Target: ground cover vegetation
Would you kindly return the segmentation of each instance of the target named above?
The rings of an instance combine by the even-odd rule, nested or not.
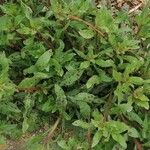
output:
[[[20,139],[23,135],[30,134],[34,134],[24,145],[22,149],[35,150],[49,149],[50,150],[111,150],[134,150],[132,149],[143,150],[150,149],[150,113],[149,109],[150,87],[150,16],[149,3],[143,6],[137,13],[121,10],[115,12],[105,6],[98,8],[95,7],[91,0],[54,0],[48,1],[26,0],[20,0],[16,1],[9,1],[3,2],[0,6],[0,143],[1,147],[7,144],[7,139]]]

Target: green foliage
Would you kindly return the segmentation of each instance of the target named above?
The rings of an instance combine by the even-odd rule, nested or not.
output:
[[[112,12],[103,6],[99,9],[93,7],[92,0],[78,0],[74,1],[66,0],[58,0],[44,1],[21,1],[8,1],[0,5],[0,104],[0,144],[6,144],[6,138],[18,138],[23,134],[37,131],[40,129],[47,129],[58,117],[61,120],[58,126],[58,132],[56,129],[53,138],[48,142],[50,149],[62,149],[66,150],[81,149],[85,150],[89,149],[98,150],[102,149],[106,150],[116,149],[123,150],[127,149],[131,150],[135,149],[137,145],[135,141],[142,143],[143,149],[150,149],[150,118],[149,109],[150,87],[150,16],[149,18],[150,10],[149,4],[134,17],[126,12],[119,12],[112,16]],[[31,138],[27,143],[26,149],[46,149],[41,143],[47,135],[48,131],[43,132],[45,133]],[[88,134],[88,138],[84,137]],[[134,28],[138,29],[135,32]]]

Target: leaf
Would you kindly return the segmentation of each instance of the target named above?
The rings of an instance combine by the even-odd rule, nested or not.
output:
[[[47,101],[42,105],[42,109],[41,107],[42,111],[47,112],[51,112],[54,106],[52,105],[54,105],[51,101]]]
[[[96,146],[100,141],[102,137],[102,135],[103,135],[101,131],[97,131],[94,135],[92,144],[92,148]]]
[[[113,70],[113,77],[117,82],[118,80],[118,82],[122,80],[122,74],[121,73],[116,71],[117,70]]]
[[[73,84],[78,80],[79,80],[83,72],[84,71],[80,70],[72,69],[74,70],[70,70],[67,72],[66,73],[64,76],[62,81],[61,84],[62,85],[68,86]]]
[[[129,62],[126,66],[124,73],[124,76],[127,77],[129,76],[129,74],[133,73],[138,70],[139,70],[139,68],[143,65],[144,61],[143,58],[140,57],[139,59],[135,58],[137,57],[129,56],[128,55],[124,57],[125,60]]]
[[[28,120],[27,122],[28,118],[26,117],[25,117],[23,122],[22,125],[22,130],[24,134],[28,129],[29,127]]]
[[[5,146],[6,142],[6,138],[3,136],[1,136],[0,139],[0,146],[4,144]],[[1,150],[1,146],[0,148]]]
[[[7,102],[7,104],[1,104],[0,110],[1,109],[1,112],[3,110],[3,112],[9,113],[8,112],[12,112],[12,113],[21,113],[21,110],[17,107],[17,105],[11,102]],[[3,107],[2,109],[1,107]],[[5,107],[7,107],[6,109]],[[3,109],[4,109],[4,110]]]
[[[76,49],[73,50],[82,58],[85,59],[87,59],[87,57],[83,52]]]
[[[92,115],[94,119],[94,121],[98,121],[103,122],[104,118],[104,117],[97,109],[95,110],[94,110]]]
[[[95,85],[99,84],[100,82],[101,81],[99,76],[95,75],[93,75],[87,82],[86,84],[87,88],[90,88],[94,86]]]
[[[38,68],[42,71],[43,70],[47,67],[49,62],[52,55],[53,54],[51,50],[49,51],[50,50],[47,51],[40,56],[35,65],[36,67],[37,65],[37,69]]]
[[[65,93],[61,87],[57,84],[55,84],[55,88],[54,86],[55,90],[55,92],[59,100],[60,97],[61,98],[66,98]]]
[[[149,101],[149,98],[143,94],[144,95],[138,95],[138,99],[142,101],[147,102]]]
[[[8,133],[12,134],[12,132],[14,132],[17,126],[16,124],[11,124],[4,122],[1,121],[0,128],[0,134],[6,134],[4,133],[8,134]]]
[[[22,24],[21,23],[21,28],[17,29],[17,32],[21,34],[28,35],[35,35],[36,33],[37,32],[29,27],[25,26]]]
[[[141,125],[142,126],[143,126],[143,122],[141,118],[140,119],[139,115],[132,111],[133,112],[129,112],[128,115],[129,120],[134,121],[135,121]]]
[[[101,82],[111,82],[112,80],[113,79],[109,77],[106,73],[106,72],[100,69],[99,71],[99,75]]]
[[[118,134],[122,133],[128,130],[129,128],[125,123],[118,121],[112,121],[114,120],[110,121],[106,124],[108,124],[108,128],[110,128],[115,129],[115,133]]]
[[[149,108],[149,98],[143,94],[143,87],[139,88],[134,91],[134,95],[135,101],[137,105],[143,107],[148,110]]]
[[[139,101],[138,100],[137,105],[146,109],[147,110],[149,110],[149,102],[145,101]]]
[[[133,108],[130,104],[121,104],[115,107],[111,108],[111,114],[123,114],[121,113],[131,112]]]
[[[91,103],[95,101],[96,101],[96,99],[97,97],[92,94],[86,93],[87,92],[82,92],[78,94],[73,97],[74,101],[77,102],[75,101],[79,102],[77,101],[81,102],[84,102]]]
[[[26,78],[21,81],[18,86],[20,88],[28,88],[33,87],[39,83],[42,79],[46,79],[50,77],[46,74],[38,72],[39,73],[36,73],[33,77],[29,78]]]
[[[134,128],[129,128],[128,133],[129,136],[134,138],[138,138],[139,136],[139,135],[138,131]]]
[[[35,86],[37,83],[38,85],[38,83],[40,80],[34,77],[30,77],[32,78],[27,78],[23,79],[19,85],[17,86],[20,88],[29,88]]]
[[[144,80],[140,77],[131,77],[129,78],[129,82],[130,82],[136,85],[140,85],[144,84]]]
[[[143,125],[142,136],[145,140],[148,136],[148,134],[147,134],[149,131],[149,121],[147,113],[144,118]]]
[[[90,38],[94,37],[94,32],[92,30],[88,29],[83,29],[85,30],[80,30],[79,33],[83,38],[88,39],[92,39]]]
[[[0,27],[1,25],[0,31],[9,31],[11,29],[12,25],[12,23],[9,17],[3,16],[1,16],[0,19]]]
[[[68,147],[65,140],[62,140],[57,142],[59,146],[63,149],[67,149],[66,150],[68,149]]]
[[[103,29],[107,32],[112,31],[112,29],[115,29],[115,25],[114,25],[112,16],[110,11],[105,8],[101,8],[96,14],[96,17],[95,22],[97,26],[101,29]]]
[[[22,20],[23,22],[24,16],[23,18],[22,14],[20,14],[16,16],[15,19],[15,24],[17,27],[20,23],[21,25]]]
[[[2,5],[0,5],[0,7],[3,13],[7,14],[8,15],[16,15],[18,9],[18,5],[11,3],[5,3]]]
[[[61,112],[65,111],[67,105],[67,101],[65,93],[63,89],[57,84],[55,84],[54,88],[56,96],[57,96],[57,102],[58,108]]]
[[[25,110],[23,114],[23,120],[24,118],[22,125],[22,130],[24,134],[28,129],[29,127],[28,121],[28,117],[27,116],[30,111],[30,109],[32,106],[31,99],[31,95],[29,94],[27,94],[24,99],[24,104]]]
[[[144,147],[148,147],[149,149],[150,145],[150,141],[147,142],[143,144]]]
[[[127,146],[125,139],[121,134],[112,134],[112,138],[117,142],[124,148],[128,147]]]
[[[59,76],[63,76],[64,72],[61,65],[59,63],[56,59],[51,59],[51,61],[50,61],[54,66],[55,70]]]
[[[82,101],[78,102],[80,109],[80,113],[84,116],[82,117],[89,118],[90,117],[91,109],[89,105],[85,102],[80,102]]]
[[[73,125],[76,126],[80,127],[84,129],[86,129],[90,128],[91,125],[88,123],[81,120],[75,120],[77,121],[73,122]]]
[[[21,8],[23,9],[23,13],[24,12],[27,19],[31,19],[31,16],[33,12],[31,8],[28,6],[21,0]]]
[[[113,67],[114,66],[114,62],[111,60],[106,60],[98,59],[94,62],[101,67],[107,68],[108,67]]]
[[[90,66],[90,62],[88,61],[83,61],[80,65],[80,69],[86,69]]]
[[[1,53],[3,54],[0,54],[0,63],[1,67],[0,72],[0,76],[1,80],[0,78],[1,81],[3,77],[4,78],[3,81],[7,76],[8,78],[8,74],[10,61],[8,58],[7,59],[5,53]]]

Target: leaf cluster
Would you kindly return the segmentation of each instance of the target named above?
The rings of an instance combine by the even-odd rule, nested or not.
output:
[[[12,2],[6,2],[0,5],[0,105],[0,141],[4,142],[5,137],[17,137],[23,133],[32,132],[36,131],[50,124],[59,117],[61,118],[60,131],[55,137],[56,139],[54,148],[67,150],[78,149],[86,150],[90,148],[94,150],[105,149],[109,150],[114,149],[124,150],[125,149],[133,149],[138,146],[136,141],[145,148],[150,148],[150,118],[149,109],[150,87],[150,16],[150,9],[148,4],[137,14],[134,17],[126,11],[120,11],[113,15],[111,11],[105,7],[98,9],[93,6],[91,0],[78,0],[74,1],[64,0],[51,0],[51,2],[43,1],[41,3],[37,1],[20,0]],[[36,137],[28,143],[31,147],[33,144],[36,150],[43,138]],[[69,129],[72,133],[66,140],[65,135]],[[90,137],[90,141],[85,138],[87,132]]]

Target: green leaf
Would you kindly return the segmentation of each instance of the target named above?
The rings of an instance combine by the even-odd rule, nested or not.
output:
[[[74,49],[75,51],[81,58],[86,59],[87,59],[87,57],[83,52],[76,49]]]
[[[147,142],[143,144],[144,147],[148,147],[149,149],[150,145],[150,141]]]
[[[80,127],[84,129],[86,129],[90,128],[91,124],[90,126],[90,123],[85,122],[81,120],[75,120],[77,121],[73,122],[73,125],[76,126]]]
[[[50,77],[46,74],[38,72],[39,73],[36,73],[33,77],[29,78],[26,78],[21,81],[18,86],[20,88],[28,88],[33,87],[39,83],[42,79],[46,79]]]
[[[101,67],[107,68],[108,67],[113,67],[114,66],[114,62],[111,60],[106,60],[98,59],[94,62]]]
[[[127,145],[125,139],[121,134],[117,134],[113,133],[112,136],[113,139],[120,144],[123,148],[127,148]]]
[[[101,8],[98,12],[97,10],[95,22],[97,26],[101,29],[104,29],[106,32],[113,31],[111,30],[116,28],[115,27],[112,16],[111,14],[112,14],[110,11],[105,8]]]
[[[22,130],[24,134],[28,129],[29,128],[28,117],[27,118],[29,111],[30,113],[30,110],[32,106],[31,95],[29,94],[27,94],[24,99],[24,104],[25,110],[23,114],[23,120],[24,118],[22,125]]]
[[[86,69],[90,66],[90,62],[88,61],[83,61],[80,65],[80,69]]]
[[[18,86],[20,88],[29,88],[35,86],[37,83],[38,85],[38,83],[40,80],[34,77],[30,77],[32,78],[26,78],[23,80],[21,82]]]
[[[145,140],[148,136],[148,134],[147,134],[149,131],[149,124],[150,126],[148,115],[146,114],[144,118],[143,125],[142,136]]]
[[[112,78],[107,75],[106,72],[100,69],[99,71],[99,75],[101,82],[111,82],[112,80]]]
[[[67,72],[66,73],[64,76],[62,81],[61,84],[62,85],[68,86],[73,84],[78,80],[79,80],[83,72],[84,71],[80,70],[72,69],[74,70],[70,70]]]
[[[118,72],[115,70],[113,70],[113,77],[117,82],[118,80],[118,82],[122,80],[122,73]]]
[[[142,101],[147,102],[149,101],[149,98],[143,94],[144,95],[138,95],[138,99]]]
[[[129,128],[125,123],[118,121],[112,121],[114,120],[110,121],[106,124],[108,124],[108,128],[110,128],[114,129],[116,134],[119,134],[124,132],[128,130]]]
[[[64,90],[57,84],[56,83],[54,89],[55,87],[55,92],[59,100],[60,97],[61,98],[66,98]]]
[[[6,144],[6,138],[4,136],[0,136],[0,146],[4,144]],[[1,150],[1,146],[0,148]]]
[[[17,32],[21,34],[28,35],[32,35],[36,34],[36,31],[32,29],[29,27],[25,26],[22,24],[21,23],[21,28],[16,30],[18,31]]]
[[[101,131],[97,131],[94,135],[92,144],[92,148],[96,146],[100,141],[102,137],[102,135],[103,135]]]
[[[143,87],[139,87],[141,88],[138,88],[135,90],[133,95],[135,99],[134,99],[137,105],[143,107],[148,110],[149,108],[149,98],[143,94]]]
[[[5,16],[1,16],[0,19],[0,27],[1,25],[0,31],[9,31],[12,27],[12,23],[10,18]]]
[[[78,102],[80,109],[80,113],[84,116],[82,117],[89,118],[90,117],[91,109],[89,105],[85,102],[80,102],[82,101]]]
[[[111,114],[123,114],[121,113],[131,112],[133,108],[130,104],[121,104],[115,107],[111,108]]]
[[[2,5],[0,5],[0,7],[3,13],[7,14],[8,15],[12,15],[13,16],[14,14],[15,16],[18,10],[18,5],[11,3],[5,3]]]
[[[82,92],[78,94],[73,97],[73,99],[75,102],[79,102],[77,101],[81,102],[79,101],[84,102],[91,103],[95,101],[97,101],[97,97],[92,94],[86,93],[87,92]]]
[[[50,62],[51,63],[54,65],[55,70],[59,76],[63,76],[64,72],[61,65],[60,64],[57,60],[52,58]]]
[[[128,133],[129,136],[134,138],[138,138],[139,136],[139,135],[138,131],[134,128],[129,128]]]
[[[42,105],[42,109],[41,107],[42,111],[47,112],[51,112],[54,106],[54,105],[51,101],[47,101]]]
[[[24,134],[28,129],[29,127],[28,120],[27,122],[28,118],[26,117],[25,117],[23,122],[22,125],[22,130]]]
[[[31,19],[31,16],[33,12],[31,8],[30,7],[25,4],[27,3],[25,3],[21,0],[21,8],[23,9],[23,13],[24,12],[27,19]]]
[[[53,54],[51,50],[46,51],[44,54],[43,54],[40,56],[35,65],[36,67],[37,65],[37,68],[41,69],[39,70],[44,70],[48,65],[49,62],[52,55]]]
[[[33,65],[28,68],[24,70],[24,74],[29,74],[33,73],[38,72],[38,70],[36,66],[34,65]]]
[[[95,75],[93,75],[87,82],[86,84],[87,88],[90,88],[94,86],[95,85],[99,84],[100,82],[101,81],[99,76]]]
[[[145,101],[139,101],[138,100],[137,105],[146,109],[149,110],[149,102]]]
[[[17,126],[16,124],[11,124],[4,122],[1,121],[0,126],[0,136],[2,134],[6,134],[4,133],[9,134],[9,133],[12,134],[12,132],[14,132]]]
[[[83,38],[88,39],[92,39],[90,38],[94,37],[94,32],[92,30],[88,29],[83,29],[85,30],[80,30],[79,33]]]
[[[21,109],[20,111],[19,109],[16,104],[15,104],[11,102],[7,102],[7,104],[3,104],[3,102],[0,107],[1,111],[4,113],[4,112],[9,113],[9,112],[16,113],[21,113]],[[5,108],[6,107],[8,108]]]
[[[129,78],[129,82],[130,82],[136,85],[140,85],[144,84],[144,80],[140,77],[131,77]]]
[[[66,150],[70,147],[68,147],[65,140],[62,140],[57,142],[59,146],[63,149],[67,149]]]
[[[135,113],[132,111],[133,112],[129,112],[128,115],[129,120],[134,121],[135,121],[141,125],[142,126],[143,126],[143,122],[139,115]]]
[[[56,96],[57,96],[57,103],[58,107],[57,105],[58,109],[62,112],[61,113],[64,111],[65,111],[67,105],[67,101],[65,93],[63,89],[57,84],[55,84],[54,88]]]

